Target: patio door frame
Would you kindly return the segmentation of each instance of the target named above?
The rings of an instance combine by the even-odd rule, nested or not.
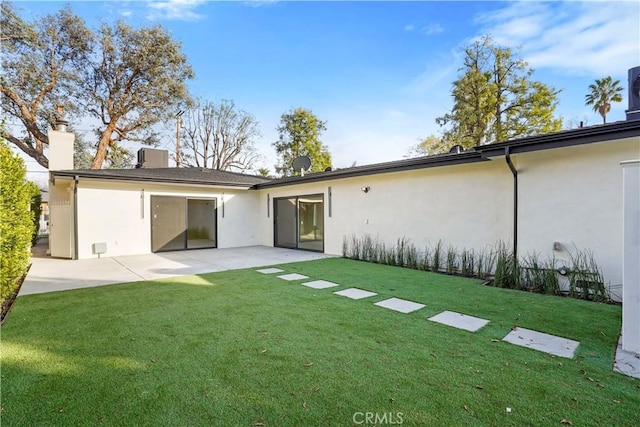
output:
[[[325,220],[324,215],[324,200],[325,198],[323,193],[316,193],[312,194],[300,195],[293,196],[277,197],[273,198],[273,241],[274,247],[277,247],[324,253],[325,241],[324,224]],[[322,231],[321,235],[322,247],[321,249],[313,249],[300,247],[300,199],[310,198],[317,197],[322,200]],[[278,202],[284,200],[295,200],[294,204],[295,240],[295,245],[279,244],[278,240],[279,222]]]
[[[193,197],[183,196],[161,195],[150,195],[150,212],[151,216],[150,221],[150,241],[152,253],[174,251],[205,249],[212,249],[218,247],[218,201],[216,197]],[[154,199],[165,199],[163,198],[181,199],[184,211],[184,236],[181,248],[162,249],[162,247],[156,249],[154,245],[154,219],[156,214],[154,211]],[[189,229],[189,201],[191,200],[212,201],[214,205],[213,210],[213,216],[214,224],[213,231],[214,237],[212,246],[196,247],[190,248],[188,243],[189,241],[188,235]]]

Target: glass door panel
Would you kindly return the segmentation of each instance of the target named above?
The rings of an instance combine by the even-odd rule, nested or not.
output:
[[[278,198],[274,200],[274,215],[275,219],[274,242],[274,246],[292,248],[296,248],[297,236],[297,227],[296,198]]]
[[[212,248],[216,247],[216,199],[187,199],[187,218],[188,222],[187,235],[187,249],[204,248]]]
[[[324,211],[323,194],[315,195],[274,199],[274,246],[324,252]]]
[[[153,252],[185,249],[186,241],[186,212],[185,199],[181,197],[151,196],[151,228],[152,250]]]
[[[304,196],[298,199],[298,248],[317,251],[324,251],[323,239],[324,233],[324,220],[323,195]]]

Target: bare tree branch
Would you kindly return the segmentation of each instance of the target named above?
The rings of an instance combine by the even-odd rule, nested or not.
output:
[[[250,114],[236,109],[235,105],[232,101],[222,100],[217,104],[207,101],[201,101],[198,106],[187,111],[184,121],[183,138],[183,149],[181,153],[181,157],[187,166],[208,168],[243,172],[253,168],[260,157],[256,152],[253,141],[259,134],[258,124]]]

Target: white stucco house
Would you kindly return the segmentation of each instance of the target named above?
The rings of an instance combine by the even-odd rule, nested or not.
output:
[[[565,250],[575,247],[592,249],[610,284],[622,283],[622,162],[640,157],[640,119],[620,122],[519,139],[464,151],[273,180],[229,172],[188,168],[146,168],[119,170],[74,170],[56,167],[58,155],[51,155],[50,188],[50,250],[53,257],[78,259],[210,247],[224,248],[257,245],[289,247],[341,255],[343,236],[369,234],[390,242],[408,236],[418,248],[441,239],[454,247],[481,248],[500,240],[512,243],[519,254],[536,253],[562,258]],[[57,151],[60,135],[72,141],[72,135],[52,131],[51,152]]]
[[[225,248],[258,245],[283,247],[342,255],[343,237],[371,235],[390,243],[407,236],[418,248],[441,240],[457,248],[480,249],[499,241],[510,242],[519,255],[533,253],[569,262],[568,250],[579,247],[591,250],[613,290],[622,288],[624,245],[637,245],[633,223],[640,220],[632,213],[623,214],[623,205],[636,206],[640,197],[632,185],[623,193],[623,163],[640,159],[640,94],[630,90],[628,120],[479,146],[471,150],[329,171],[273,180],[242,174],[192,168],[144,167],[124,170],[73,170],[73,134],[50,131],[50,252],[53,257],[77,259],[203,248]]]

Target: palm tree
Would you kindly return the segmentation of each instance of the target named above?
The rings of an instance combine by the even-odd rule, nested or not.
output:
[[[599,113],[603,119],[603,123],[606,123],[606,116],[610,111],[612,102],[622,102],[622,97],[621,93],[623,89],[619,84],[620,80],[612,81],[611,75],[601,79],[596,79],[594,84],[589,85],[591,93],[586,95],[585,105],[593,105],[593,110]]]

